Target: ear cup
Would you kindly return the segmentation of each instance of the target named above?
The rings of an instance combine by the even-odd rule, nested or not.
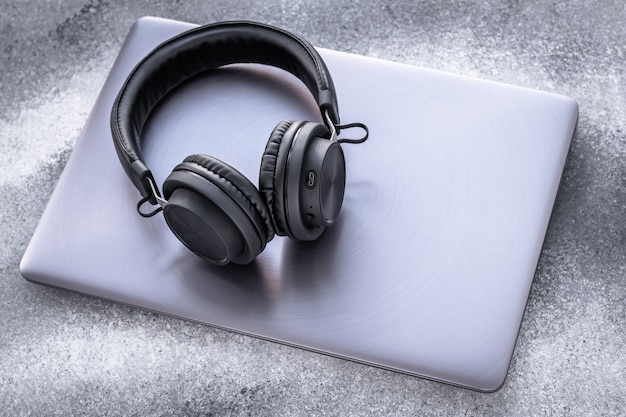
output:
[[[163,187],[164,197],[168,201],[163,210],[166,221],[176,236],[193,252],[214,263],[223,265],[229,262],[243,264],[251,262],[274,236],[274,230],[266,204],[254,185],[242,174],[234,168],[218,159],[205,155],[192,155],[179,164],[165,181]]]
[[[294,239],[307,241],[317,239],[323,232],[325,228],[333,223],[338,215],[342,204],[345,186],[345,160],[339,143],[328,139],[330,135],[327,127],[319,123],[297,121],[293,122],[280,122],[270,136],[262,159],[259,178],[259,188],[269,207],[277,234],[286,235]]]

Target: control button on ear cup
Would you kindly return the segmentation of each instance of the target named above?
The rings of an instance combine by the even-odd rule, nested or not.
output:
[[[330,134],[326,126],[317,123],[297,121],[299,122],[280,122],[270,137],[262,161],[259,179],[260,189],[268,204],[278,234],[286,235],[293,239],[308,241],[317,239],[323,232],[325,227],[331,224],[337,216],[343,200],[343,189],[345,185],[345,164],[339,144],[328,139]],[[316,216],[323,221],[311,222]],[[326,195],[320,194],[320,190],[325,190]]]
[[[164,214],[170,227],[183,243],[193,251],[215,263],[222,264],[229,262],[243,264],[251,262],[264,248],[267,242],[275,235],[265,203],[252,183],[242,174],[226,163],[206,155],[193,155],[177,166],[163,184],[164,197],[169,201],[164,208]],[[201,236],[209,238],[213,232],[217,237],[216,243],[203,243],[207,248],[197,247],[196,244],[202,244],[202,240],[194,236],[184,239],[190,233],[174,230],[181,223],[202,228]],[[190,190],[201,197],[203,201],[185,196],[184,205],[178,201],[183,197],[177,197],[179,189]],[[183,220],[171,219],[168,213],[169,203],[173,197],[177,207],[172,213],[183,213]],[[225,253],[229,258],[224,261],[218,256]],[[239,238],[243,243],[239,252],[237,252]]]
[[[284,186],[283,198],[287,223],[292,238],[303,241],[311,241],[319,238],[327,226],[334,222],[334,218],[318,224],[311,224],[310,215],[316,212],[312,207],[320,207],[323,201],[329,206],[328,199],[323,199],[321,194],[315,192],[321,184],[316,187],[312,187],[311,180],[306,174],[316,170],[319,178],[324,180],[325,186],[333,176],[328,169],[323,167],[327,152],[330,148],[337,149],[329,139],[330,133],[325,125],[306,121],[295,134],[287,156],[280,155],[279,158],[286,157],[286,165],[283,178]],[[345,172],[338,175],[341,188],[341,196],[337,195],[335,199],[340,209],[343,198],[343,188],[345,184]],[[313,198],[308,200],[303,198],[303,194],[308,194]],[[337,172],[333,175],[337,178]]]
[[[344,196],[346,176],[345,159],[342,148],[339,143],[320,138],[314,138],[307,151],[302,168],[301,173],[304,183],[304,187],[300,187],[300,205],[305,214],[304,221],[308,227],[326,227],[332,225],[337,218],[340,212]]]

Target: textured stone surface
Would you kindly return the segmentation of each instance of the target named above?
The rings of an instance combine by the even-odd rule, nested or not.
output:
[[[626,6],[622,0],[588,1],[360,1],[160,1],[62,1],[7,0],[0,10],[0,203],[2,249],[0,263],[0,414],[11,415],[368,415],[626,415],[626,184],[626,64]],[[580,106],[580,119],[506,384],[495,394],[481,394],[231,333],[28,283],[16,268],[75,141],[132,22],[141,15],[153,15],[198,23],[244,18],[279,25],[300,34],[319,46],[555,92],[576,98]]]

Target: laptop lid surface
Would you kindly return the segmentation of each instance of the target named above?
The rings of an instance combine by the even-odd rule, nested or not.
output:
[[[145,220],[135,211],[140,195],[127,178],[115,154],[109,126],[110,108],[125,78],[137,62],[156,45],[194,25],[156,18],[142,18],[132,27],[20,264],[21,273],[29,280],[348,359],[483,391],[494,391],[502,385],[508,369],[577,118],[577,104],[567,97],[328,50],[319,49],[335,81],[342,121],[367,123],[371,137],[362,145],[343,145],[347,166],[346,193],[340,219],[315,242],[295,242],[277,236],[251,265],[214,267],[189,252],[170,231],[161,215]],[[300,80],[281,70],[259,65],[236,65],[211,71],[184,84],[158,104],[142,134],[144,158],[159,184],[187,155],[205,153],[225,161],[257,183],[260,160],[271,130],[283,119],[320,121],[316,103]]]

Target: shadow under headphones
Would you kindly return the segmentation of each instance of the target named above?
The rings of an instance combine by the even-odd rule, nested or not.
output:
[[[170,39],[155,48],[134,68],[122,87],[112,107],[111,130],[118,157],[127,175],[143,197],[137,205],[138,213],[148,218],[162,210],[168,226],[181,242],[197,255],[217,265],[250,263],[276,234],[302,241],[316,240],[338,217],[343,201],[346,175],[344,155],[340,143],[361,143],[369,137],[367,127],[360,123],[340,125],[336,93],[327,67],[315,49],[307,41],[284,30],[267,25],[250,22],[225,22],[198,27]],[[193,155],[184,159],[164,181],[162,197],[151,172],[141,157],[140,134],[151,111],[160,100],[181,83],[204,71],[235,63],[257,63],[277,67],[292,73],[306,85],[318,104],[324,124],[305,121],[281,121],[271,133],[261,160],[258,190],[244,175],[228,164],[208,155]],[[338,130],[352,127],[360,127],[366,132],[362,139],[337,139]],[[142,212],[141,206],[147,202],[160,207],[150,213]]]

